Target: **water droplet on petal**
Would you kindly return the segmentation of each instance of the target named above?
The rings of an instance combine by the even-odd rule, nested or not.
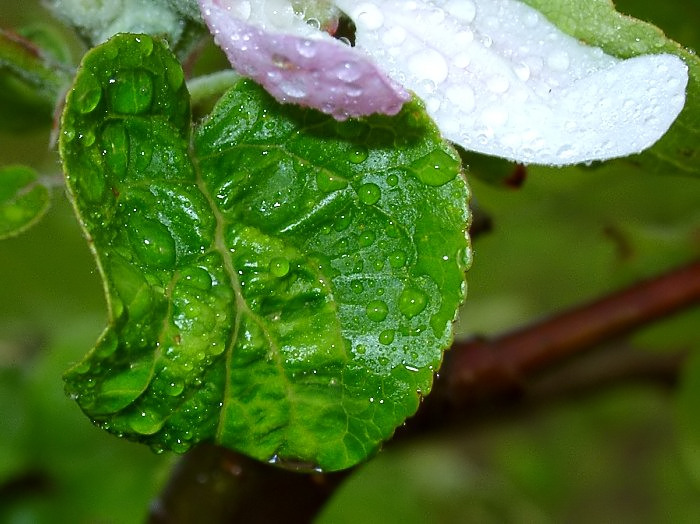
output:
[[[378,202],[381,196],[381,192],[380,187],[373,183],[364,183],[358,190],[358,195],[361,202],[366,205],[372,205]]]
[[[558,50],[551,53],[547,59],[547,65],[553,70],[562,72],[567,70],[570,64],[570,60],[569,55],[566,51]]]
[[[408,67],[411,73],[418,79],[426,79],[430,80],[436,84],[440,84],[447,78],[449,70],[447,62],[441,53],[433,49],[428,48],[420,51],[408,58]]]
[[[316,45],[314,41],[309,39],[304,39],[298,41],[296,45],[298,53],[302,56],[308,58],[313,58],[316,54]]]
[[[463,22],[469,24],[474,21],[476,14],[476,7],[473,1],[467,0],[449,0],[444,7],[451,15]]]
[[[398,304],[400,312],[408,318],[412,318],[421,313],[425,308],[428,301],[428,297],[422,290],[415,288],[405,288],[400,295]]]

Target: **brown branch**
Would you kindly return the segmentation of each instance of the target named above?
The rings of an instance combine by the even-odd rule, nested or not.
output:
[[[700,302],[700,261],[656,278],[643,282],[594,302],[574,309],[520,330],[489,340],[475,340],[455,344],[449,352],[441,372],[442,378],[436,384],[437,396],[446,396],[453,404],[462,404],[495,392],[517,389],[525,377],[543,369],[557,364],[594,346],[621,336],[650,322],[663,318],[684,308]]]

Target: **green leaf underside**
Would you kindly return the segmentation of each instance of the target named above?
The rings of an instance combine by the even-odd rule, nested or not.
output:
[[[624,160],[633,162],[650,171],[666,174],[700,175],[700,59],[695,53],[685,49],[677,43],[669,39],[655,26],[617,12],[612,0],[592,0],[585,2],[577,0],[523,0],[529,5],[538,10],[563,31],[589,45],[600,47],[607,53],[620,58],[626,58],[646,54],[671,53],[683,58],[689,69],[689,78],[684,109],[666,134],[652,147],[639,155],[635,155]]]
[[[49,190],[43,185],[38,182],[37,173],[31,168],[24,166],[5,166],[0,169],[0,240],[19,234],[37,222],[45,213],[49,207],[50,199]]]
[[[63,115],[60,146],[70,193],[103,275],[109,307],[109,327],[87,357],[66,374],[68,392],[97,424],[116,434],[149,443],[153,448],[183,452],[196,442],[212,440],[262,460],[332,470],[348,467],[367,457],[416,409],[421,395],[428,392],[443,349],[451,344],[451,323],[465,292],[464,273],[471,256],[466,234],[468,193],[455,152],[443,141],[418,102],[411,102],[397,117],[377,117],[340,123],[315,111],[277,104],[256,85],[242,80],[222,98],[207,120],[192,129],[181,67],[161,43],[145,36],[119,35],[85,55]]]

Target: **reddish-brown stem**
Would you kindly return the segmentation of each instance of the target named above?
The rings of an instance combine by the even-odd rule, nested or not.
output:
[[[437,386],[454,402],[458,404],[492,391],[502,391],[516,387],[526,375],[557,363],[595,345],[622,335],[700,301],[700,261],[613,294],[592,303],[581,306],[520,330],[489,340],[474,340],[455,344],[441,373],[442,377]]]

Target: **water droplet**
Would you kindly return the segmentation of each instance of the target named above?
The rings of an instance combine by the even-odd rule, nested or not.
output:
[[[129,154],[129,142],[128,135],[123,123],[116,121],[107,123],[101,134],[101,141],[103,150],[105,153],[105,164],[112,174],[121,179],[127,173]]]
[[[434,49],[426,48],[416,53],[408,58],[408,67],[410,72],[418,79],[426,79],[430,80],[436,84],[440,84],[447,78],[449,70],[448,65],[443,55]]]
[[[353,281],[351,285],[351,289],[357,294],[361,293],[364,289],[364,288],[363,284],[359,281]]]
[[[348,187],[348,181],[341,176],[328,171],[324,169],[321,170],[316,173],[316,180],[318,188],[323,192],[328,193]]]
[[[366,205],[372,205],[378,202],[381,196],[381,192],[380,187],[373,183],[364,183],[358,190],[358,195],[361,202]]]
[[[184,384],[181,380],[177,379],[173,379],[167,383],[166,394],[173,397],[178,396],[184,391]]]
[[[401,45],[405,40],[407,36],[406,30],[403,27],[397,26],[392,27],[382,35],[382,40],[384,44],[390,47],[397,46]]]
[[[352,216],[350,210],[349,210],[340,214],[337,218],[333,226],[334,230],[338,232],[344,231],[351,224],[352,220]]]
[[[355,352],[358,354],[364,354],[366,351],[366,347],[362,344],[358,344],[355,348]]]
[[[108,331],[103,337],[100,341],[95,350],[97,354],[100,358],[104,358],[108,357],[113,354],[116,350],[118,346],[118,339],[113,331]]]
[[[165,71],[171,88],[175,91],[179,89],[183,85],[184,81],[184,73],[182,67],[173,65],[168,67],[167,67]]]
[[[128,418],[128,423],[132,430],[140,434],[147,435],[151,435],[157,433],[163,426],[165,422],[165,418],[164,418],[151,412],[140,411],[135,413]]]
[[[147,111],[151,107],[154,91],[154,87],[153,80],[150,73],[144,70],[138,69],[122,71],[109,86],[109,97],[112,108],[115,112],[125,114],[139,114]]]
[[[292,79],[284,80],[278,86],[282,91],[285,95],[291,98],[304,98],[307,94],[305,87],[298,80]]]
[[[379,29],[384,23],[384,16],[380,9],[375,4],[367,2],[356,7],[354,11],[354,18],[358,27],[371,31]]]
[[[182,281],[193,288],[197,290],[206,292],[210,290],[212,286],[212,281],[211,276],[208,271],[200,267],[189,267],[182,271],[181,277]]]
[[[400,312],[408,318],[412,318],[421,313],[425,308],[428,301],[428,297],[422,290],[415,288],[405,288],[400,295],[398,304]]]
[[[370,246],[374,243],[376,236],[374,232],[370,231],[366,231],[360,235],[358,244],[359,243],[360,247],[366,247]]]
[[[567,52],[563,50],[557,50],[550,54],[547,59],[547,65],[553,70],[562,72],[567,70],[571,61]]]
[[[173,269],[176,259],[176,249],[175,242],[167,227],[163,224],[156,220],[149,220],[139,215],[133,214],[129,221],[128,236],[132,248],[140,260],[147,265],[165,269]]]
[[[476,15],[476,6],[471,0],[449,0],[444,7],[445,10],[458,19],[468,24],[472,22]]]
[[[419,180],[425,184],[431,186],[439,186],[444,184],[455,178],[459,172],[460,168],[460,160],[449,154],[445,150],[438,149],[416,161],[412,166],[412,170]]]
[[[498,75],[490,78],[487,82],[487,87],[493,92],[497,94],[502,94],[508,91],[510,84],[509,80],[506,77]]]
[[[401,250],[394,250],[389,256],[389,262],[392,268],[398,269],[404,266],[407,258],[405,252]]]
[[[79,111],[84,114],[92,112],[96,108],[100,101],[102,96],[102,89],[99,83],[95,77],[89,73],[85,72],[78,80],[75,87],[76,105]]]
[[[565,161],[571,159],[576,153],[575,148],[569,145],[564,145],[556,153],[559,158]]]
[[[373,300],[368,303],[366,307],[366,311],[367,317],[371,320],[375,322],[379,322],[384,320],[388,314],[388,308],[387,304],[383,301],[379,300]]]
[[[298,53],[302,56],[308,58],[313,58],[316,54],[316,46],[315,42],[309,39],[298,40],[297,45],[296,45]]]
[[[379,342],[384,345],[388,345],[392,343],[393,342],[395,337],[395,333],[394,330],[388,329],[382,331],[379,336]]]
[[[525,62],[521,62],[512,67],[515,73],[519,79],[525,82],[530,78],[531,72],[530,67]]]
[[[285,258],[281,257],[275,257],[270,260],[269,266],[269,270],[272,275],[276,277],[281,278],[285,276],[289,273],[290,269],[290,265],[289,261]]]
[[[394,187],[398,184],[399,180],[399,178],[396,174],[392,174],[387,177],[387,184],[392,187]]]
[[[136,169],[143,170],[149,166],[151,162],[153,154],[153,145],[147,140],[140,140],[136,141],[131,141],[130,148],[132,150],[135,157],[134,162]]]
[[[362,146],[355,146],[351,151],[349,157],[349,161],[354,164],[359,164],[363,162],[367,159],[368,155],[368,151],[366,147]]]

